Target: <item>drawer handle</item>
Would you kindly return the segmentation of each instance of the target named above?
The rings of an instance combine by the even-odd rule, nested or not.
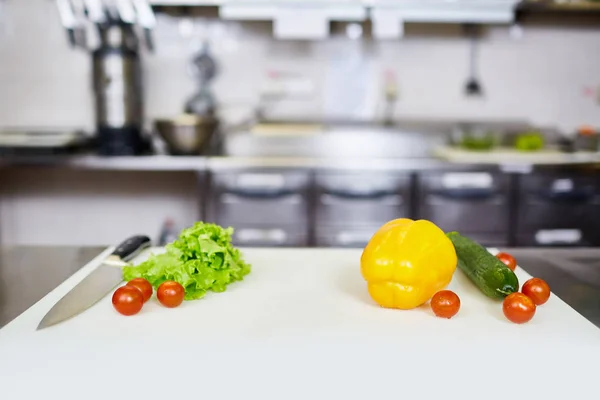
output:
[[[582,202],[591,200],[593,198],[594,194],[592,190],[583,190],[561,191],[551,191],[540,191],[539,196],[544,200],[550,202]]]
[[[279,196],[247,196],[234,193],[226,192],[228,193],[223,193],[220,197],[221,202],[227,204],[238,204],[250,201],[255,202],[253,201],[274,200],[283,203],[296,204],[300,204],[304,198],[299,194],[287,194]]]
[[[446,204],[449,202],[460,203],[461,201],[465,202],[465,206],[467,201],[476,201],[480,204],[486,204],[496,206],[505,204],[504,198],[497,196],[492,197],[476,198],[465,197],[463,198],[449,197],[437,195],[428,195],[426,199],[427,204],[433,206],[441,206]]]
[[[485,172],[468,172],[464,173],[458,172],[460,173],[447,173],[442,176],[441,181],[443,187],[447,189],[465,189],[469,188],[476,189],[488,189],[492,188],[494,180],[493,176],[489,173]]]
[[[239,174],[236,180],[236,184],[241,188],[249,188],[259,189],[263,188],[276,189],[283,189],[286,180],[284,175],[280,174],[251,173],[250,173]]]
[[[480,200],[490,198],[494,196],[495,194],[494,190],[490,189],[442,189],[444,190],[435,191],[434,194],[440,197],[450,198],[455,199],[467,199]]]
[[[280,229],[260,229],[246,228],[244,229],[240,229],[236,232],[236,236],[239,242],[244,243],[253,243],[259,242],[263,243],[280,244],[278,245],[285,243],[287,238],[287,234],[284,230]]]
[[[560,229],[558,230],[540,230],[535,233],[535,239],[538,244],[546,245],[557,244],[575,244],[580,242],[582,238],[582,234],[580,230],[576,229]]]
[[[380,196],[375,197],[371,196],[360,196],[362,197],[354,196],[342,196],[330,194],[322,194],[320,197],[321,203],[325,205],[338,205],[353,201],[370,201],[380,203],[387,206],[399,206],[403,204],[403,197],[399,195],[395,194],[391,194]]]
[[[369,242],[374,232],[372,233],[361,232],[345,231],[341,231],[336,236],[336,242],[342,245],[361,244]]]

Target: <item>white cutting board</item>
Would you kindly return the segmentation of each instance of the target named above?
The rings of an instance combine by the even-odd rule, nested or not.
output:
[[[53,304],[96,266],[113,249],[109,249],[0,331],[0,399],[126,399],[130,398],[207,399],[292,399],[403,398],[430,399],[438,396],[468,398],[504,398],[512,393],[523,399],[529,396],[560,398],[562,393],[574,399],[577,393],[594,393],[600,354],[600,330],[554,295],[540,308],[532,321],[523,325],[511,324],[502,315],[501,304],[485,298],[458,269],[449,287],[461,297],[461,311],[451,320],[436,318],[427,306],[408,311],[381,309],[369,297],[359,269],[360,250],[309,249],[244,249],[245,256],[254,268],[244,281],[232,284],[224,294],[209,293],[204,299],[185,303],[177,309],[163,309],[153,297],[137,316],[125,317],[113,311],[110,294],[86,312],[63,323],[38,332],[34,329]],[[520,267],[516,270],[521,283],[530,277]]]

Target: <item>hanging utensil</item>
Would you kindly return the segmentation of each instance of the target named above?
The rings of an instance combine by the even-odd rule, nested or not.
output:
[[[127,24],[135,24],[137,17],[135,9],[132,3],[128,0],[115,0],[115,6],[121,21]]]
[[[205,41],[200,52],[192,58],[189,68],[190,75],[196,79],[202,85],[206,84],[211,81],[216,77],[218,71],[216,62],[213,56],[211,55],[209,43]]]
[[[87,30],[88,47],[91,49],[97,48],[100,44],[100,35],[99,33],[101,25],[107,21],[108,17],[103,4],[100,0],[83,0],[87,17],[88,23],[86,24]]]
[[[87,15],[90,21],[96,24],[102,23],[106,21],[107,17],[106,12],[103,5],[100,0],[83,0],[85,5]]]
[[[62,24],[65,29],[66,29],[70,45],[74,47],[78,46],[78,34],[79,24],[77,19],[76,12],[74,8],[72,3],[68,0],[56,0],[56,4],[59,12],[59,16]]]
[[[133,0],[133,5],[137,14],[137,19],[139,24],[143,31],[144,40],[146,44],[146,48],[150,51],[154,51],[154,44],[151,32],[156,24],[156,18],[148,0]]]
[[[478,39],[479,41],[478,32],[478,26],[473,24],[469,24],[464,27],[470,40],[469,61],[469,76],[465,85],[465,94],[468,96],[481,96],[483,93],[483,89],[478,77]]]
[[[210,83],[216,76],[218,72],[218,67],[216,61],[211,54],[208,42],[205,42],[201,51],[193,57],[192,61],[189,67],[189,73],[198,81],[198,89],[185,104],[185,112],[198,115],[213,117],[215,112],[216,105],[216,101],[210,87]]]
[[[154,46],[151,33],[156,24],[156,18],[151,6],[149,0],[55,0],[58,9],[61,22],[67,32],[69,41],[72,47],[80,47],[86,49],[92,49],[96,47],[93,43],[91,47],[87,41],[88,36],[97,36],[97,32],[103,28],[105,24],[118,22],[132,27],[136,37],[142,36],[148,49],[153,52]],[[140,34],[134,31],[136,27],[141,30]]]

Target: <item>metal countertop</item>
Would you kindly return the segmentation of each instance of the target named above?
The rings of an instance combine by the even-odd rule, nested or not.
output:
[[[328,158],[273,156],[268,157],[212,156],[174,156],[164,155],[105,157],[94,155],[72,156],[4,157],[0,157],[0,168],[40,167],[65,168],[85,170],[156,171],[191,171],[195,172],[246,169],[300,169],[338,171],[412,171],[435,170],[452,170],[463,171],[485,169],[499,169],[505,172],[527,173],[534,169],[571,168],[592,168],[597,169],[600,165],[600,154],[596,161],[589,160],[563,164],[543,164],[523,162],[487,163],[466,163],[450,162],[431,157],[404,157],[392,158],[370,157],[332,157]]]
[[[106,247],[78,247],[72,246],[58,247],[26,246],[0,249],[0,327],[4,326],[31,306],[103,251]],[[508,248],[502,250],[513,254],[519,263],[528,272],[547,281],[553,292],[597,326],[600,327],[600,248],[588,249],[534,249]]]
[[[107,247],[43,246],[19,246],[0,248],[0,328],[15,318],[46,295],[82,267],[103,251]]]
[[[249,168],[262,169],[280,168],[285,169],[315,169],[338,170],[397,170],[456,169],[470,169],[474,166],[449,163],[432,157],[409,158],[335,157],[327,158],[274,156],[270,157],[204,156],[174,156],[164,155],[105,157],[93,155],[83,155],[81,156],[49,156],[27,157],[0,157],[0,167],[56,167],[87,170],[159,171],[194,171],[199,172],[209,170],[213,171],[243,169]]]

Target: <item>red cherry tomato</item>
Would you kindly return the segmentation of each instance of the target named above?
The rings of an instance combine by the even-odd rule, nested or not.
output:
[[[512,293],[506,297],[503,302],[503,312],[507,319],[514,323],[521,324],[527,322],[532,319],[536,311],[536,306],[532,299],[522,293]]]
[[[430,305],[435,315],[442,318],[450,318],[454,316],[459,311],[460,307],[460,300],[458,296],[453,292],[449,290],[443,290],[436,293],[432,298],[430,302]]]
[[[143,296],[144,303],[148,301],[152,295],[153,291],[152,285],[145,279],[143,278],[134,278],[125,285],[128,286],[134,287],[141,291],[141,292]]]
[[[183,301],[185,293],[185,290],[182,285],[177,282],[171,281],[166,281],[159,286],[157,290],[157,297],[159,301],[162,305],[166,307],[173,308],[179,306]]]
[[[539,278],[531,278],[523,284],[521,292],[527,296],[538,306],[546,303],[550,296],[550,289],[548,284],[543,280]]]
[[[142,308],[144,302],[143,300],[143,296],[140,290],[131,286],[122,286],[115,291],[112,297],[112,304],[117,311],[123,315],[130,316],[138,313]]]
[[[516,269],[517,264],[515,258],[511,255],[507,253],[501,252],[496,255],[497,258],[504,263],[507,267],[513,271]]]

